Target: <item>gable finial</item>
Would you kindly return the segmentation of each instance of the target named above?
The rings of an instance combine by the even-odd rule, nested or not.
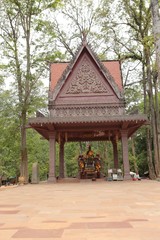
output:
[[[87,35],[85,29],[82,33],[83,39],[82,40],[83,46],[86,46],[87,44],[87,39],[86,41]]]

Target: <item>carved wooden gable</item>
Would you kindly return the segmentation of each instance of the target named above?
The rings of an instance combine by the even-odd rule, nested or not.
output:
[[[67,94],[86,94],[94,94],[109,93],[110,91],[108,87],[100,76],[97,75],[99,75],[90,60],[87,56],[84,56],[81,62],[77,68],[77,70],[73,76],[72,79],[67,87],[66,95]]]
[[[115,103],[117,104],[120,100],[120,92],[113,79],[107,71],[106,75],[103,70],[99,64],[89,51],[87,47],[84,47],[83,49],[73,64],[72,68],[68,71],[67,76],[63,81],[61,80],[57,85],[58,92],[55,95],[55,100],[54,98],[55,105],[64,104],[92,104],[101,103],[106,104]],[[118,90],[118,95],[117,93]]]

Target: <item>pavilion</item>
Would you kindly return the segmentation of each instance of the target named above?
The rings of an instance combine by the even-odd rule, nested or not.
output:
[[[38,115],[37,117],[29,119],[29,125],[33,128],[46,139],[49,141],[49,175],[48,182],[56,182],[55,170],[56,152],[55,147],[57,141],[59,144],[59,177],[64,179],[64,146],[65,142],[82,141],[111,141],[113,145],[114,167],[117,168],[119,167],[117,146],[117,142],[121,140],[122,146],[123,168],[124,180],[130,179],[130,169],[128,151],[128,139],[143,125],[148,123],[147,116],[138,114],[127,115],[125,112],[125,101],[124,97],[122,79],[120,61],[105,61],[101,62],[86,41],[83,41],[82,45],[81,45],[70,63],[66,62],[50,63],[49,95],[48,104],[49,116]]]

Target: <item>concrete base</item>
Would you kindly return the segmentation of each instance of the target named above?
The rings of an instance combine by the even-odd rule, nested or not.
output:
[[[56,183],[57,181],[55,177],[50,176],[48,179],[48,183]]]
[[[132,180],[132,179],[130,174],[125,174],[123,180]]]

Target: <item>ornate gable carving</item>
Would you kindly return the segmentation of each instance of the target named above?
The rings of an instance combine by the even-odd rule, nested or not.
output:
[[[100,102],[111,103],[116,102],[120,100],[124,101],[123,93],[118,87],[114,80],[113,76],[109,72],[100,61],[94,52],[88,44],[82,44],[72,60],[63,73],[61,77],[58,81],[54,89],[50,91],[49,99],[51,104],[54,103],[54,105],[59,104],[70,104],[71,101],[77,103],[79,98],[80,103],[82,101],[86,103],[91,102],[89,103],[97,102],[98,97]]]
[[[95,93],[108,93],[108,89],[107,88],[101,81],[98,77],[96,72],[91,65],[87,59],[88,58],[84,58],[84,59],[77,72],[76,76],[74,76],[74,77],[68,88],[66,92],[66,94],[70,94]]]

